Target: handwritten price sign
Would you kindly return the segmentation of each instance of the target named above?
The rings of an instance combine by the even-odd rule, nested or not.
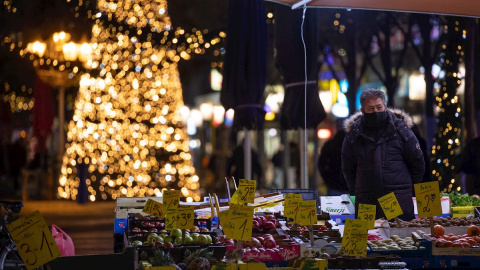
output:
[[[169,231],[174,229],[177,228],[177,214],[166,214],[165,221],[165,229]]]
[[[380,205],[385,214],[385,215],[388,220],[392,219],[402,214],[403,214],[403,212],[396,198],[395,194],[392,192],[378,199]]]
[[[227,237],[236,240],[250,241],[251,240],[253,220],[253,214],[254,208],[253,206],[237,205],[231,205],[228,213],[227,218],[223,217],[223,227],[226,233]]]
[[[30,270],[42,265],[60,256],[60,252],[44,219],[38,211],[35,211],[34,213],[18,219],[7,225],[7,227],[14,241],[20,255],[25,264],[26,268]]]
[[[163,193],[163,208],[167,214],[175,213],[179,204],[180,196],[180,191],[176,190],[164,190]]]
[[[353,256],[367,256],[367,238],[368,234],[367,223],[365,220],[353,219],[347,218],[345,224],[340,253],[347,254]]]
[[[316,209],[316,201],[314,200],[309,200],[307,201],[303,201],[299,202],[298,206],[298,211],[297,220],[300,225],[304,226],[316,224],[317,220]]]
[[[158,217],[162,219],[164,219],[165,215],[165,212],[162,204],[154,200],[150,199],[148,199],[142,211],[143,212],[153,216]]]
[[[302,201],[302,197],[301,194],[299,194],[287,193],[286,195],[285,193],[285,198],[283,203],[284,207],[284,216],[295,220],[297,219],[298,207],[298,203]]]
[[[366,204],[359,204],[358,211],[358,219],[367,221],[367,229],[374,229],[375,218],[376,214],[376,205]]]
[[[431,182],[419,183],[414,185],[415,192],[417,204],[417,209],[419,218],[427,217],[431,217],[435,216],[442,215],[441,200],[439,190],[439,186],[438,181],[433,181]]]
[[[239,185],[237,189],[233,195],[230,201],[230,203],[234,204],[253,203],[254,203],[254,200],[256,188],[256,181],[254,180],[250,180],[240,179],[240,181]]]
[[[182,229],[189,229],[193,227],[194,223],[194,206],[192,205],[180,205],[177,209],[177,220],[176,222],[177,228]]]
[[[229,223],[230,213],[230,209],[219,212],[219,218],[220,222],[222,225],[223,231],[225,235],[229,236],[233,235],[235,227],[232,223]],[[252,222],[253,224],[253,220],[252,218]]]

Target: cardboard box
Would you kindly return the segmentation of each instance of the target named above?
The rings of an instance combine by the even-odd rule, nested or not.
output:
[[[432,241],[432,255],[439,256],[480,256],[480,248],[470,248],[450,247],[437,247],[435,241]]]
[[[469,214],[475,215],[475,207],[473,206],[458,206],[456,207],[451,207],[451,216],[454,217],[465,217]]]

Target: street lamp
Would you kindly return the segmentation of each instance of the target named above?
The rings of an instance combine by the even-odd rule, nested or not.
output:
[[[33,55],[37,55],[40,59],[35,59],[33,63],[37,74],[42,81],[59,90],[58,97],[58,114],[59,132],[57,160],[60,168],[62,163],[62,159],[65,148],[65,91],[66,88],[78,85],[79,79],[78,73],[81,66],[87,67],[88,63],[91,58],[92,49],[91,45],[85,42],[81,43],[77,43],[70,41],[71,34],[62,31],[54,33],[51,38],[46,41],[38,40],[27,44],[27,51]]]

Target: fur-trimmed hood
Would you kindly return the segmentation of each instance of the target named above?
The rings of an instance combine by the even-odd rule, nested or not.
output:
[[[405,123],[409,128],[413,127],[414,123],[412,118],[409,114],[404,111],[400,109],[392,108],[387,108],[387,110],[398,118],[403,120]],[[352,128],[356,120],[360,119],[363,115],[360,111],[347,118],[344,122],[344,131],[349,132]]]

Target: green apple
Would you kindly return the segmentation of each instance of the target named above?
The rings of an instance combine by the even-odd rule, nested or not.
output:
[[[182,231],[180,229],[176,228],[177,229],[172,229],[170,233],[170,236],[174,238],[179,237],[183,236],[182,235]]]
[[[170,236],[166,233],[161,233],[160,236],[165,239],[165,237],[166,237]]]
[[[136,241],[133,241],[133,245],[135,246],[139,246],[143,245],[142,241],[138,240],[134,240]]]
[[[173,243],[173,238],[171,236],[167,236],[163,238],[165,243]]]
[[[156,233],[150,233],[147,238],[147,242],[146,240],[147,243],[152,243],[152,239],[155,237],[158,237],[158,234]]]
[[[195,233],[191,233],[190,235],[192,239],[193,237],[193,240],[195,240],[199,234],[200,233],[193,232]]]
[[[195,244],[207,244],[208,239],[207,239],[206,235],[201,234],[197,236],[194,241]]]
[[[150,242],[151,243],[159,242],[163,244],[164,243],[164,239],[159,236],[153,236]]]
[[[181,245],[182,243],[182,237],[177,237],[176,239],[175,237],[174,243],[178,245]]]
[[[186,236],[185,239],[185,244],[192,244],[194,241],[194,239],[190,236]]]
[[[207,239],[206,245],[207,244],[212,244],[213,241],[211,236],[209,235],[205,235]]]

